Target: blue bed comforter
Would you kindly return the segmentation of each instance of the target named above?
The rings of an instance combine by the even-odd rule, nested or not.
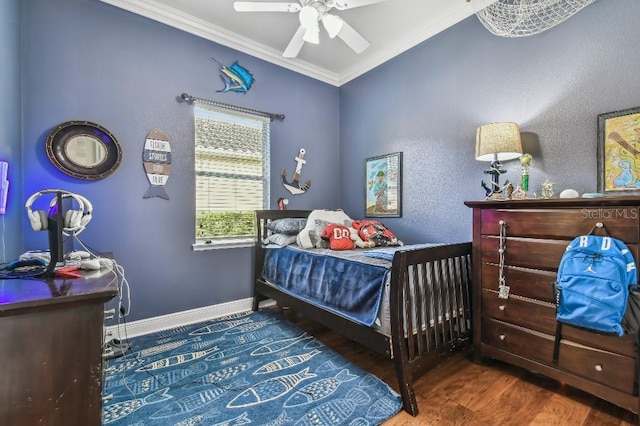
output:
[[[400,246],[395,246],[380,248],[373,249],[364,251],[363,256],[391,261],[398,250],[411,250],[432,247],[437,246],[442,244],[427,243],[422,244],[416,244]]]
[[[355,260],[315,253],[311,250],[304,250],[291,245],[286,247],[266,249],[263,270],[263,279],[302,299],[342,315],[358,323],[371,327],[376,320],[387,276],[390,272],[388,267],[359,262]]]

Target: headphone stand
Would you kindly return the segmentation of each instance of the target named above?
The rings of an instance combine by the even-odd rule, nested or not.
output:
[[[47,227],[50,258],[49,263],[45,271],[37,276],[53,276],[55,273],[55,269],[58,263],[64,260],[63,235],[62,233],[64,225],[63,204],[62,205],[63,195],[63,191],[56,191],[56,204],[51,208],[47,217]],[[55,208],[55,212],[51,213],[53,208]]]

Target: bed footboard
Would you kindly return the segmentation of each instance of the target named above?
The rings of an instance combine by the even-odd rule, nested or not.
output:
[[[471,314],[471,243],[461,243],[433,247],[410,251],[399,251],[394,255],[391,279],[390,308],[392,343],[397,376],[405,410],[414,416],[418,414],[418,409],[413,388],[413,382],[439,363],[444,358],[460,350],[470,346],[472,341],[471,330],[472,319]]]

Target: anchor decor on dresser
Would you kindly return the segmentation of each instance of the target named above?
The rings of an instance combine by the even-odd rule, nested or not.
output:
[[[505,122],[499,122],[485,125],[478,127],[476,135],[476,147],[475,154],[476,160],[490,162],[490,168],[483,173],[491,175],[491,186],[487,185],[483,180],[480,185],[485,189],[486,194],[486,199],[504,199],[503,191],[509,183],[507,180],[504,187],[500,185],[499,180],[500,175],[507,172],[502,167],[501,161],[513,160],[520,157],[523,153],[519,129],[517,123]]]

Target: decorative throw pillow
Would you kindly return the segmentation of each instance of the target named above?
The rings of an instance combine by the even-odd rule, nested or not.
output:
[[[307,222],[307,218],[285,218],[273,220],[267,223],[267,229],[275,233],[290,235],[296,235],[303,229],[304,229]]]
[[[343,225],[337,224],[330,224],[323,228],[321,235],[322,239],[329,241],[329,245],[332,250],[350,250],[355,248],[355,244],[351,239],[351,233],[349,228]]]
[[[353,221],[352,226],[357,229],[360,236],[364,241],[373,241],[376,246],[393,246],[402,245],[394,234],[380,222],[372,220],[358,220]]]
[[[275,244],[279,246],[283,247],[287,245],[294,244],[296,243],[296,235],[290,235],[279,233],[275,233],[270,235],[265,239],[263,241],[264,244]]]

